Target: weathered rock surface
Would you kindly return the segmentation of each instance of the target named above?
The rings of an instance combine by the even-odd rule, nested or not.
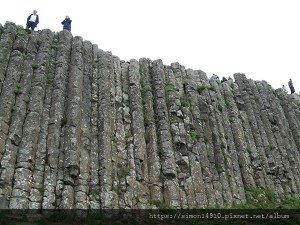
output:
[[[173,208],[229,207],[246,201],[245,190],[252,187],[267,189],[273,191],[278,199],[299,198],[300,194],[300,98],[297,94],[289,95],[280,89],[274,90],[264,81],[254,81],[241,74],[234,74],[234,80],[221,81],[215,76],[209,79],[203,71],[186,69],[177,62],[167,66],[160,60],[153,61],[144,58],[125,62],[80,37],[73,37],[67,30],[56,33],[46,30],[38,31],[28,34],[21,28],[8,21],[0,30],[0,208],[27,209],[46,209],[155,208],[156,202],[163,202]]]

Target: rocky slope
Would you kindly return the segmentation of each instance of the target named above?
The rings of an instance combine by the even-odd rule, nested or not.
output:
[[[278,199],[299,198],[300,190],[300,102],[297,95],[289,95],[280,89],[274,90],[265,82],[249,80],[244,74],[235,74],[233,79],[223,82],[216,77],[208,78],[204,72],[187,69],[176,62],[167,67],[161,60],[151,61],[147,58],[125,62],[108,52],[104,52],[95,45],[78,37],[74,37],[67,31],[55,33],[47,29],[28,34],[21,28],[8,21],[4,27],[0,26],[0,208],[44,209],[65,208],[155,208],[158,202],[176,208],[213,207],[229,207],[246,201],[245,190],[250,187],[273,191]]]

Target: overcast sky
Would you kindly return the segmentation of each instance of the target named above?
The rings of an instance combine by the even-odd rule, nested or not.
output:
[[[169,65],[173,62],[178,62],[188,68],[204,70],[209,77],[213,74],[228,77],[237,72],[245,73],[247,77],[257,80],[265,80],[275,88],[287,85],[288,79],[292,77],[297,94],[300,90],[300,25],[299,0],[104,0],[50,0],[11,0],[1,4],[0,13],[0,23],[4,24],[6,20],[25,26],[27,17],[35,8],[38,12],[40,19],[37,29],[43,29],[48,28],[54,31],[62,30],[61,22],[67,14],[72,20],[72,35],[77,36],[82,36],[84,40],[89,40],[94,44],[98,44],[99,48],[112,53],[124,60],[137,59],[144,57],[152,59],[162,59],[165,65]]]

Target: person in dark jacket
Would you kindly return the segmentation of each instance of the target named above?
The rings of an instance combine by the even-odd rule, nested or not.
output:
[[[66,18],[60,23],[63,24],[63,29],[66,30],[71,31],[71,24],[72,20],[68,17],[70,16],[66,16]]]
[[[39,22],[39,16],[37,15],[37,11],[35,10],[34,9],[33,13],[28,16],[26,25],[26,29],[32,28],[30,29],[33,31]]]
[[[293,85],[293,83],[291,79],[289,79],[288,85],[290,89],[291,93],[291,94],[295,93],[295,89]]]

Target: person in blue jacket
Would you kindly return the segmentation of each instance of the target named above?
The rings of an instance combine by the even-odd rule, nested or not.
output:
[[[66,18],[60,23],[63,24],[63,29],[66,30],[71,31],[71,24],[72,20],[68,17],[70,16],[66,16]]]
[[[37,12],[38,11],[34,10],[33,13],[28,16],[26,25],[26,29],[32,28],[30,29],[33,31],[35,27],[36,27],[39,22],[39,15],[38,17]]]

